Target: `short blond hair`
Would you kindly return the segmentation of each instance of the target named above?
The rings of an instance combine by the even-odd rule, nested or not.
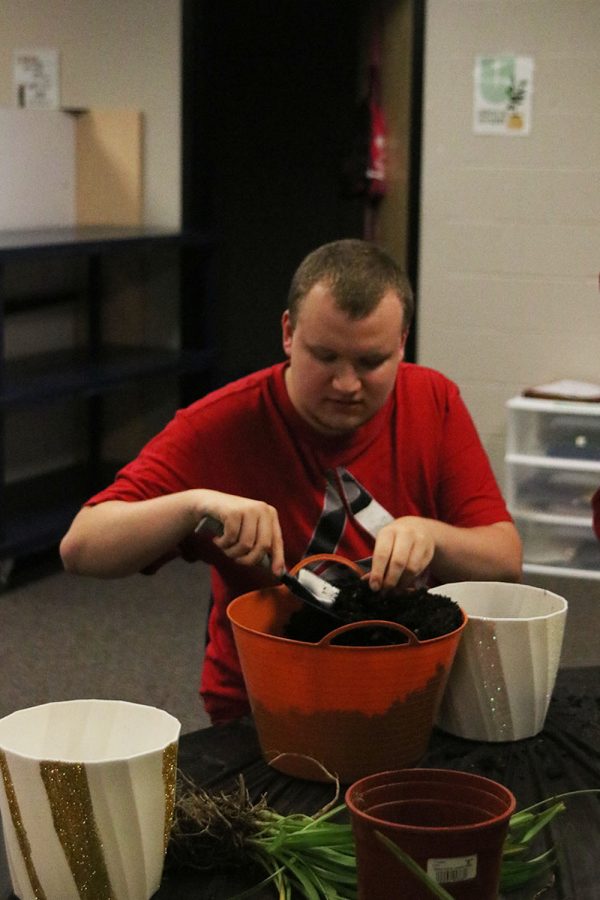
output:
[[[288,296],[288,309],[292,326],[296,323],[301,302],[317,283],[325,282],[329,288],[339,309],[343,310],[351,319],[363,319],[374,310],[386,292],[390,290],[396,292],[403,307],[403,327],[408,330],[414,314],[414,301],[412,289],[408,278],[389,254],[377,245],[358,239],[343,239],[323,245],[306,256],[293,276]]]

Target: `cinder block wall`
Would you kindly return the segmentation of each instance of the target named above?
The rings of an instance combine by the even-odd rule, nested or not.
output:
[[[505,401],[527,386],[563,377],[600,383],[600,129],[600,3],[596,0],[431,0],[427,3],[424,108],[418,362],[439,369],[458,382],[501,480],[505,437]],[[527,55],[534,59],[532,125],[529,137],[479,136],[473,132],[473,72],[476,55]]]

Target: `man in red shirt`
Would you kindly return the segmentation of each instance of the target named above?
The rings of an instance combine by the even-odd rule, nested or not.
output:
[[[118,475],[113,485],[87,501],[60,545],[66,570],[101,577],[117,577],[140,571],[152,571],[175,555],[212,564],[212,600],[201,688],[205,706],[215,722],[249,711],[243,681],[225,609],[232,597],[267,585],[269,576],[258,564],[266,552],[271,558],[271,580],[307,554],[334,551],[353,559],[367,560],[372,589],[461,580],[519,580],[521,572],[521,544],[472,421],[455,384],[433,370],[402,362],[413,306],[410,286],[392,259],[374,244],[350,239],[319,247],[303,261],[294,276],[282,321],[283,347],[287,361],[256,373],[212,393],[183,410]],[[208,514],[223,522],[223,535],[214,539],[194,533],[198,522]]]

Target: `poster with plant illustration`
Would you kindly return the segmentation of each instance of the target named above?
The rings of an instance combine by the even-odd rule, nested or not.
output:
[[[533,60],[529,57],[504,55],[504,56],[477,56],[474,71],[474,110],[473,129],[476,134],[488,134],[518,136],[528,135],[531,128],[531,104],[533,85]]]

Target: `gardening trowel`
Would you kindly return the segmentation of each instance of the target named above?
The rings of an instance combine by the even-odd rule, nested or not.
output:
[[[304,567],[299,571],[297,577],[286,571],[278,578],[293,594],[306,603],[338,620],[343,620],[335,611],[334,605],[339,593],[339,588]],[[207,514],[202,518],[195,529],[195,533],[209,533],[219,537],[223,532],[223,525],[219,520]],[[266,568],[270,567],[270,559],[266,554],[259,564]]]

